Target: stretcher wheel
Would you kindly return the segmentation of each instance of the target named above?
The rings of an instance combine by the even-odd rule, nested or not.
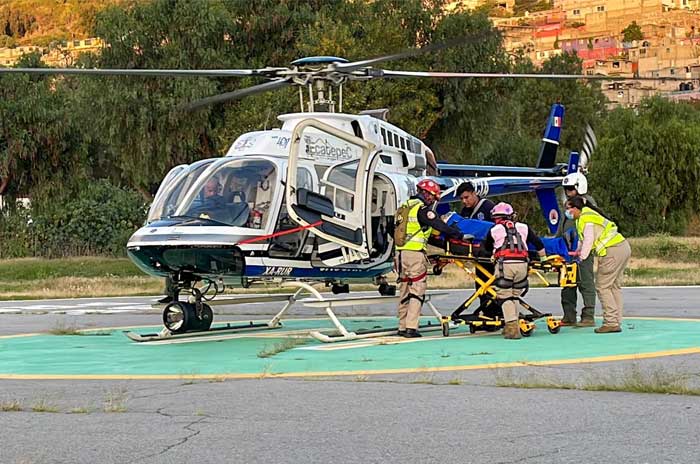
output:
[[[450,322],[443,322],[442,325],[442,333],[444,337],[449,337],[450,332],[449,323]]]
[[[520,328],[521,335],[524,337],[529,337],[532,333],[534,331],[534,327],[527,330],[522,329],[524,328]]]
[[[555,334],[559,333],[561,326],[558,326],[553,328],[549,326],[548,325],[548,329],[551,334]]]
[[[471,334],[475,334],[476,332],[476,327],[474,325],[470,324],[469,325],[469,331]]]
[[[437,276],[441,275],[443,270],[441,266],[437,265],[436,264],[433,268],[433,274]]]

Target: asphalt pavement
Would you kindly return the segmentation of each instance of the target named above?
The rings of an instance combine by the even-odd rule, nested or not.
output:
[[[18,411],[0,411],[1,463],[21,463],[330,462],[379,462],[548,463],[555,462],[696,463],[700,454],[699,434],[700,396],[562,389],[577,385],[608,384],[617,380],[670,379],[682,373],[690,388],[697,388],[700,377],[700,355],[687,355],[632,361],[469,371],[333,378],[230,380],[217,379],[189,381],[0,380],[0,409],[22,409]],[[159,324],[159,310],[150,307],[153,298],[100,299],[0,302],[0,335],[42,332],[61,324],[82,327],[107,327]],[[700,318],[700,287],[676,288],[625,288],[626,316]],[[263,303],[215,308],[220,319],[261,319],[274,313],[279,303]],[[550,289],[532,289],[527,300],[546,312],[558,307],[558,291]],[[393,305],[355,306],[337,311],[342,315],[393,315]],[[468,295],[456,291],[434,302],[441,311],[449,312]],[[295,306],[290,317],[321,317],[322,311]],[[515,388],[549,385],[558,388]],[[527,349],[527,339],[517,342]]]

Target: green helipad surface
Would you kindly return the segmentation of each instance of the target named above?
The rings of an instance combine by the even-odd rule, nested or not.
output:
[[[83,335],[37,335],[0,337],[0,378],[169,378],[214,377],[239,378],[269,376],[347,375],[455,370],[516,366],[525,363],[538,365],[622,360],[681,354],[700,353],[700,320],[643,318],[626,318],[621,334],[595,334],[592,329],[563,328],[559,334],[551,335],[542,321],[532,336],[518,341],[503,340],[499,333],[470,335],[464,327],[454,330],[447,339],[438,331],[425,333],[423,338],[410,340],[394,337],[324,344],[303,335],[312,329],[330,330],[332,324],[325,320],[286,320],[284,328],[237,334],[230,339],[158,344],[138,344],[127,339],[120,329],[99,330]],[[390,327],[396,323],[394,318],[357,318],[342,320],[350,330]],[[133,330],[142,333],[158,331],[157,327],[140,327]],[[298,344],[289,341],[298,336]]]

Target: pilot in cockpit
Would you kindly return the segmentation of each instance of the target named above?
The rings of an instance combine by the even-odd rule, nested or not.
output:
[[[211,207],[219,207],[224,205],[224,199],[221,195],[221,185],[217,179],[213,177],[207,181],[203,189],[204,205]]]
[[[245,203],[248,201],[250,186],[249,179],[245,176],[235,175],[231,175],[228,184],[225,195],[225,199],[227,203]]]

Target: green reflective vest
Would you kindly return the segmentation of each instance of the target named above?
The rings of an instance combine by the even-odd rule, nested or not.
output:
[[[619,232],[615,223],[607,219],[597,212],[588,207],[584,207],[579,217],[576,221],[576,228],[580,240],[583,240],[583,232],[586,225],[590,223],[596,225],[601,226],[603,230],[598,239],[593,242],[593,250],[597,256],[606,256],[608,247],[614,246],[626,240]]]
[[[418,220],[418,211],[423,206],[423,202],[417,199],[409,199],[406,203],[410,209],[408,215],[408,222],[406,226],[406,241],[405,245],[395,247],[399,251],[407,250],[416,251],[424,251],[426,248],[428,239],[432,232],[432,228],[428,228],[427,230],[422,230]]]

